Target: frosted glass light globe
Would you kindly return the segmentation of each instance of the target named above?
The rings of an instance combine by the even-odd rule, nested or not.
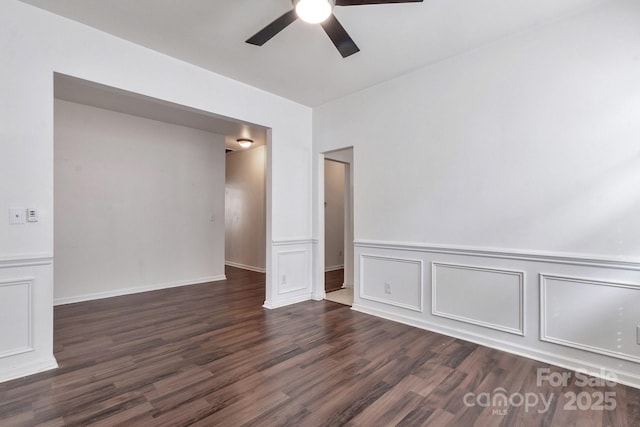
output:
[[[329,0],[299,0],[295,7],[296,12],[300,19],[308,23],[315,24],[323,22],[331,15],[332,9],[332,5]]]

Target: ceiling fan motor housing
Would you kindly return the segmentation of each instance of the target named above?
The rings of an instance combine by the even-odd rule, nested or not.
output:
[[[330,4],[331,8],[333,9],[335,5],[335,0],[325,0],[326,2]],[[294,8],[296,7],[296,5],[302,0],[291,0]]]

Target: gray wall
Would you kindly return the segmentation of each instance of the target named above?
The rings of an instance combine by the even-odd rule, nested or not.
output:
[[[265,267],[265,164],[266,146],[261,146],[246,150],[242,150],[231,152],[226,155],[226,171],[225,208],[226,212],[225,229],[225,260],[228,265],[263,272]]]
[[[325,159],[324,167],[325,191],[325,269],[328,270],[339,268],[344,266],[344,252],[345,244],[344,240],[345,226],[345,164]]]
[[[64,101],[55,100],[54,194],[55,296],[57,303],[89,299],[161,287],[221,279],[224,274],[224,136],[193,129]]]

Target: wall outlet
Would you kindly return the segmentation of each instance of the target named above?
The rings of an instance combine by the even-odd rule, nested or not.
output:
[[[384,285],[384,290],[386,294],[391,294],[391,285],[389,283],[385,282]]]

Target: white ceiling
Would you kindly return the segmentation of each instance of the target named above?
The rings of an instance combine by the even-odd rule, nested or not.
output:
[[[258,126],[161,100],[156,99],[68,76],[56,73],[54,77],[54,94],[55,98],[132,115],[202,130],[218,134],[225,135],[225,148],[233,150],[243,150],[235,139],[242,138],[248,138],[254,140],[253,148],[266,143],[266,129]]]
[[[582,10],[610,0],[426,0],[422,3],[336,7],[334,13],[362,51],[344,60],[320,27],[297,21],[260,48],[243,42],[277,17],[292,8],[289,0],[22,0],[29,3],[169,55],[306,105],[315,106],[406,73],[413,70],[532,27],[578,13]]]

